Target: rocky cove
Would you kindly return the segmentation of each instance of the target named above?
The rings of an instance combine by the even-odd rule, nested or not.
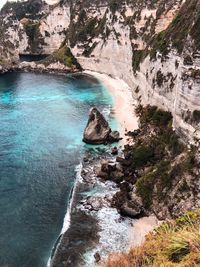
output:
[[[172,117],[170,113],[149,106],[145,108],[139,107],[135,110],[140,122],[140,127],[134,131],[126,132],[127,139],[127,144],[123,147],[110,146],[99,149],[99,156],[95,156],[90,153],[86,154],[83,160],[83,167],[80,179],[75,190],[78,197],[73,202],[71,226],[61,239],[60,244],[52,261],[52,266],[100,266],[106,258],[109,252],[114,252],[125,251],[131,247],[141,244],[146,234],[159,224],[158,218],[161,220],[174,218],[180,216],[183,212],[191,209],[198,208],[199,203],[198,192],[188,199],[188,195],[192,187],[196,187],[198,183],[199,171],[199,155],[195,148],[191,151],[186,148],[184,144],[180,142],[170,123]],[[82,228],[84,233],[83,239],[87,239],[86,243],[78,242],[82,236]],[[163,195],[156,193],[157,187],[162,187]],[[188,183],[191,174],[196,178],[192,182]],[[97,120],[104,128],[106,123],[101,120]],[[73,232],[77,233],[77,241],[74,241]],[[179,197],[184,200],[184,207],[179,200]],[[86,222],[92,222],[91,224],[83,222],[81,218],[85,218]],[[147,224],[143,224],[143,220],[147,220]],[[179,183],[174,186],[174,184],[178,179]],[[85,230],[86,225],[91,225]],[[173,193],[173,198],[169,195]],[[84,194],[85,190],[89,193]],[[165,146],[166,150],[161,146]],[[168,196],[166,200],[165,194]],[[135,227],[139,224],[139,228]],[[130,238],[134,235],[134,239]],[[174,197],[177,194],[178,198]]]
[[[115,99],[114,113],[119,123],[119,130],[122,140],[119,147],[109,145],[94,150],[97,155],[88,152],[83,159],[83,169],[74,190],[73,199],[71,203],[71,226],[60,238],[52,256],[51,266],[93,266],[102,264],[110,252],[123,251],[136,244],[130,240],[136,226],[139,217],[155,215],[156,219],[143,227],[149,230],[160,220],[177,218],[187,211],[194,211],[200,207],[199,181],[200,177],[199,132],[200,117],[199,104],[199,52],[199,18],[200,4],[198,0],[138,1],[88,1],[59,1],[50,5],[41,1],[27,1],[23,3],[9,3],[2,9],[0,18],[2,25],[0,47],[1,54],[0,63],[2,73],[9,71],[51,73],[71,73],[83,71],[97,78],[103,82]],[[48,54],[47,58],[39,62],[19,62],[19,54],[39,55]],[[111,130],[105,122],[106,136],[100,143],[109,143]],[[142,231],[137,243],[140,244],[146,232]],[[119,134],[115,133],[115,139],[119,139]],[[92,137],[86,131],[86,137]],[[92,143],[98,143],[96,139]]]

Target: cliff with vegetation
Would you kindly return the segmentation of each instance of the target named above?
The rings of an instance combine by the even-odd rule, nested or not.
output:
[[[0,15],[2,36],[0,43],[1,51],[1,66],[5,61],[15,62],[20,55],[29,54],[50,55],[64,46],[69,47],[84,69],[105,73],[124,80],[131,88],[134,96],[140,103],[155,105],[171,112],[174,118],[174,126],[182,137],[192,142],[199,138],[200,132],[199,128],[200,118],[199,104],[200,56],[199,48],[200,10],[200,0],[170,0],[166,1],[160,0],[151,1],[145,0],[136,1],[126,0],[118,1],[114,0],[78,1],[63,0],[50,2],[51,5],[41,0],[31,0],[23,2],[8,2],[3,8]],[[55,65],[55,55],[54,60],[49,69],[60,68],[61,64]],[[67,59],[68,68],[72,68],[71,61]],[[47,68],[40,65],[41,69]],[[62,63],[62,68],[66,65]]]
[[[200,177],[200,156],[199,152],[200,128],[200,0],[67,0],[53,1],[30,0],[19,2],[7,2],[0,12],[0,72],[11,70],[26,70],[46,72],[56,71],[71,72],[83,69],[103,73],[122,80],[130,87],[134,98],[138,104],[137,113],[140,120],[140,129],[134,132],[128,132],[131,143],[124,148],[123,158],[117,157],[115,166],[103,166],[104,179],[113,180],[118,184],[120,190],[113,198],[112,205],[118,209],[121,214],[133,217],[154,213],[159,219],[176,218],[186,211],[199,209],[200,205],[199,181]],[[121,266],[161,266],[194,266],[199,264],[199,211],[162,225],[156,232],[149,235],[144,245],[137,249],[133,249],[128,254],[113,255],[105,265],[106,267]],[[21,55],[44,55],[48,57],[38,62],[20,62]]]
[[[7,2],[0,12],[1,30],[0,50],[1,54],[0,63],[3,70],[13,66],[20,69],[47,71],[59,70],[65,72],[84,69],[105,73],[115,78],[120,78],[129,85],[138,104],[156,106],[171,113],[173,118],[172,126],[183,140],[189,141],[193,144],[198,144],[200,136],[200,35],[200,0],[156,0],[152,1],[144,0],[124,0],[120,1],[112,0],[86,0],[78,1],[62,0],[49,4],[40,0],[29,0],[20,2]],[[19,62],[19,55],[47,55],[47,58],[39,62]],[[177,164],[186,160],[176,158]],[[146,175],[151,179],[156,173]],[[172,157],[165,159],[172,161],[176,159]],[[161,136],[165,141],[169,136]]]

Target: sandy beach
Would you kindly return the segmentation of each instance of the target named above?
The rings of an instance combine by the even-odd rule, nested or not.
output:
[[[129,131],[133,131],[138,128],[138,120],[134,111],[134,106],[135,108],[136,102],[132,96],[131,90],[128,86],[123,80],[119,79],[115,79],[109,76],[110,75],[102,74],[97,72],[89,71],[84,71],[84,73],[91,75],[95,77],[108,89],[114,100],[114,105],[113,110],[116,117],[120,126],[120,127],[119,131],[125,142],[127,138],[124,134]]]

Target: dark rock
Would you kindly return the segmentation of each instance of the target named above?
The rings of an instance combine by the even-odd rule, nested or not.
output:
[[[83,160],[84,162],[88,162],[90,160],[86,157],[84,157]]]
[[[112,132],[111,128],[110,128],[108,123],[104,117],[97,109],[98,108],[93,107],[90,111],[89,118],[86,128],[85,128],[83,140],[85,143],[92,144],[105,144],[109,142],[115,142],[120,140],[119,132],[115,131]]]
[[[138,218],[143,215],[143,210],[141,206],[135,206],[137,205],[133,202],[131,201],[127,201],[121,206],[120,211],[121,215],[126,216],[133,218]]]
[[[109,141],[112,142],[119,142],[117,141],[122,140],[122,138],[120,138],[120,133],[117,131],[112,131],[109,135]]]
[[[101,257],[99,253],[100,252],[96,252],[94,255],[94,256],[96,263],[99,263],[101,261]]]
[[[116,161],[120,163],[124,161],[125,159],[121,157],[117,156],[119,157],[116,157]]]
[[[118,149],[119,148],[115,147],[113,148],[112,149],[111,155],[112,154],[113,155],[117,155],[118,153]]]
[[[112,172],[111,171],[110,178],[117,183],[122,181],[122,179],[124,176],[124,174],[120,171],[117,170]]]
[[[109,179],[109,175],[108,172],[102,171],[101,167],[99,167],[96,169],[96,173],[97,177],[99,177],[105,179]]]
[[[193,61],[191,56],[189,55],[187,55],[184,59],[184,60],[183,64],[186,65],[193,65]]]
[[[131,162],[133,161],[125,159],[121,157],[117,157],[116,160],[117,162],[121,163],[121,165],[125,166],[129,166],[133,163]]]

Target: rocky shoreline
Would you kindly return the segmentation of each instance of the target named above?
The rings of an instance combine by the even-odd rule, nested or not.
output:
[[[134,220],[129,217],[121,216],[113,205],[113,198],[116,193],[120,191],[116,183],[111,181],[107,181],[97,176],[97,171],[100,166],[106,162],[114,165],[115,159],[111,153],[113,148],[111,145],[105,150],[97,147],[97,151],[94,147],[94,153],[89,150],[83,159],[83,165],[81,173],[75,189],[75,197],[73,201],[71,213],[71,223],[69,228],[63,235],[57,248],[50,265],[52,267],[84,266],[90,267],[99,266],[99,264],[106,260],[109,253],[114,252],[126,251],[137,239],[137,245],[142,242],[146,233],[145,229],[153,229],[148,223],[147,226],[143,225],[143,229],[134,241],[129,238],[134,235],[134,224],[139,220]]]
[[[107,253],[125,250],[129,248],[129,236],[124,235],[124,232],[130,233],[128,229],[133,229],[133,225],[136,219],[144,216],[154,214],[161,220],[167,218],[176,217],[189,210],[198,208],[200,204],[198,190],[199,174],[199,154],[194,148],[188,149],[180,142],[178,137],[172,128],[172,115],[168,112],[159,110],[155,107],[146,107],[148,108],[138,107],[137,113],[140,118],[140,128],[134,131],[129,131],[128,136],[132,142],[125,145],[123,150],[109,146],[96,156],[92,153],[88,153],[83,160],[83,168],[80,179],[75,189],[75,198],[73,199],[71,217],[71,224],[69,228],[61,237],[50,265],[52,267],[82,266],[93,267],[103,260],[105,260]],[[107,235],[102,247],[101,241],[103,230],[111,224],[105,214],[106,213],[114,217],[113,223],[113,227]],[[105,252],[101,250],[109,240],[114,240],[111,238],[118,238],[111,243],[120,244],[120,248],[109,246]],[[25,69],[17,68],[8,71],[25,71],[42,72],[42,69],[33,68],[26,68]],[[138,239],[142,242],[146,232]],[[122,229],[121,234],[114,232],[118,229]],[[79,72],[78,70],[74,70],[65,73],[72,73]],[[62,73],[62,70],[57,70],[53,73]],[[105,219],[102,224],[102,216]],[[122,237],[125,238],[123,243]],[[98,192],[99,187],[101,192]]]
[[[31,64],[27,63],[29,64],[21,64],[4,67],[3,66],[0,70],[0,74],[3,74],[11,72],[27,72],[32,73],[57,74],[69,74],[78,73],[81,71],[78,69],[73,69],[66,67],[54,66],[47,68],[49,67],[46,67],[42,64],[36,65],[38,64]]]

